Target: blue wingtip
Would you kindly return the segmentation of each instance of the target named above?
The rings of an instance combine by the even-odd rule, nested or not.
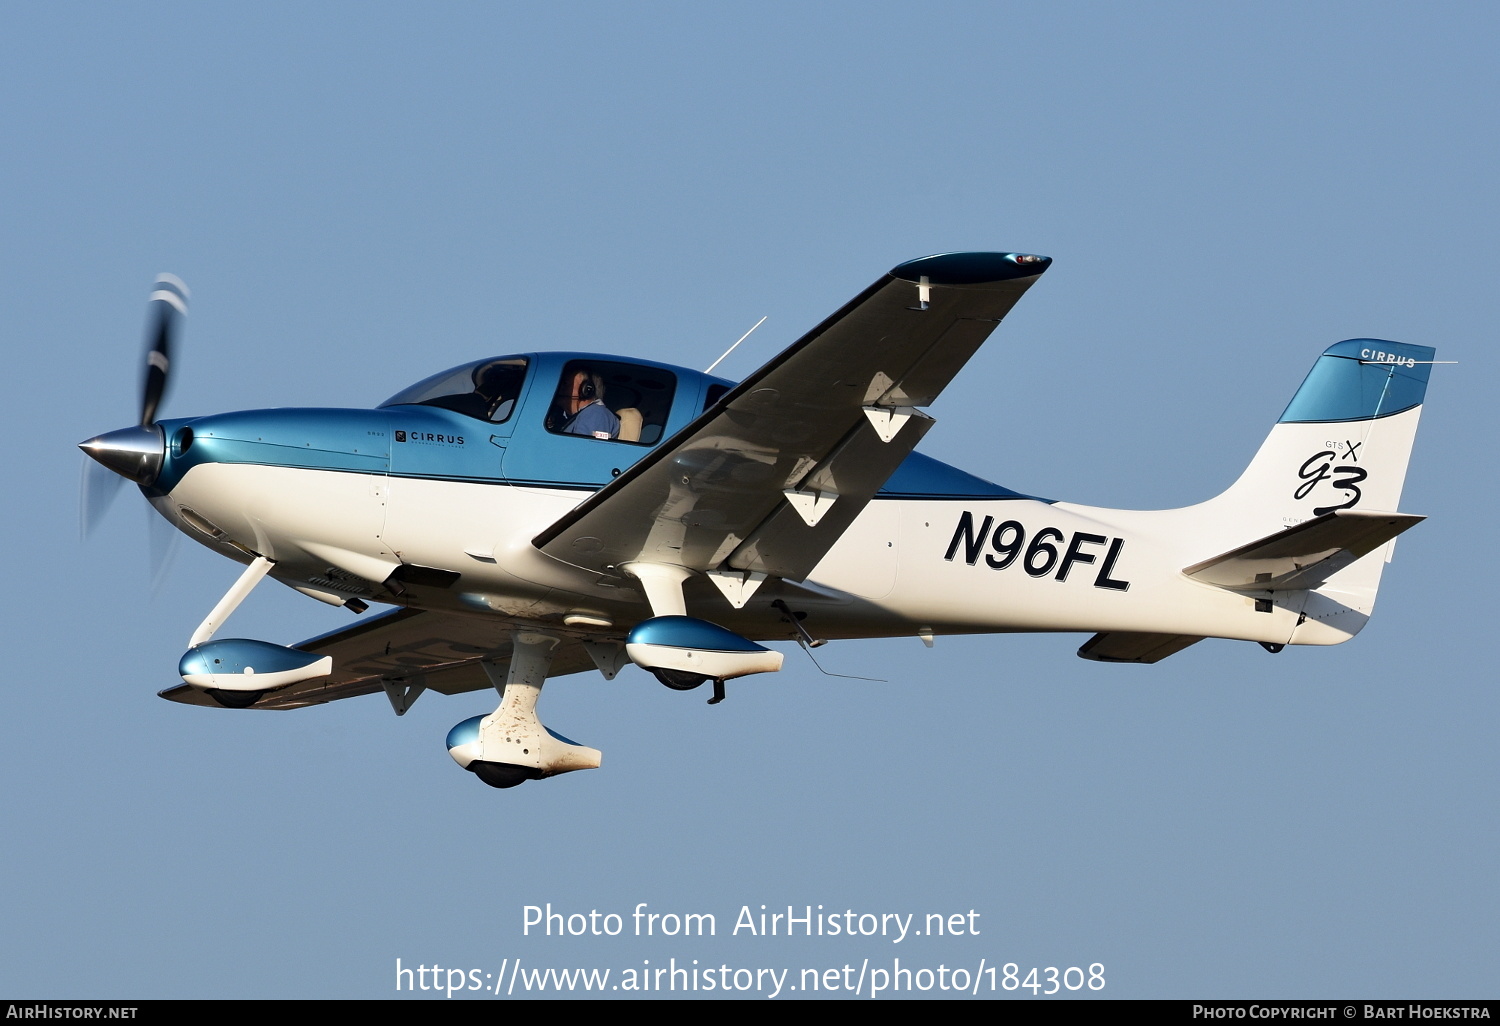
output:
[[[916,283],[924,276],[930,285],[964,285],[992,283],[1039,275],[1052,263],[1051,258],[1031,254],[987,252],[964,252],[933,255],[905,262],[890,271],[892,277]]]

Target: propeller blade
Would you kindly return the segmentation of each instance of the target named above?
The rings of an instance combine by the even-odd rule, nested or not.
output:
[[[145,509],[148,520],[148,548],[151,565],[151,594],[153,598],[158,594],[171,569],[178,551],[178,542],[182,534],[148,504]]]
[[[84,457],[82,468],[79,509],[81,538],[87,539],[102,521],[125,479],[90,458]]]
[[[141,426],[148,427],[154,423],[168,384],[174,340],[179,331],[181,319],[186,316],[189,291],[181,279],[172,274],[162,273],[156,280],[154,289],[149,299],[147,346],[141,403]]]

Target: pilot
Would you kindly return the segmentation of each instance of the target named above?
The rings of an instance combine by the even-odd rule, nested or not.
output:
[[[576,370],[572,375],[565,406],[566,415],[561,430],[566,433],[606,440],[617,438],[620,428],[619,418],[603,403],[604,387],[602,376],[584,370]]]

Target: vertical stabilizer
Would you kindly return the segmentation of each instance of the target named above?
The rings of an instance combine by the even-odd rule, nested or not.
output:
[[[1351,339],[1334,344],[1321,356],[1241,477],[1225,492],[1197,509],[1249,540],[1343,510],[1396,512],[1435,352],[1434,348],[1373,339]],[[1302,620],[1291,640],[1300,644],[1331,644],[1348,639],[1362,627],[1372,609],[1383,565],[1394,548],[1393,539],[1308,592]]]

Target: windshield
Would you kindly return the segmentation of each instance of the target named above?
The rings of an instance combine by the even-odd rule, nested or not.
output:
[[[401,405],[424,405],[444,408],[469,416],[497,423],[506,421],[513,413],[525,379],[528,363],[525,357],[509,356],[482,360],[441,372],[404,389],[382,403],[379,408]]]

